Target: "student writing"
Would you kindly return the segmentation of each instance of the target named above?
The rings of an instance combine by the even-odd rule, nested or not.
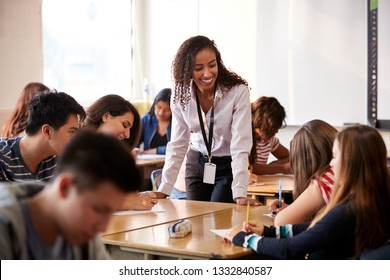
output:
[[[248,224],[244,224],[244,231],[233,227],[225,238],[237,245],[249,247],[259,253],[282,259],[335,259],[358,258],[363,252],[381,246],[390,238],[390,210],[388,206],[390,201],[390,178],[386,162],[386,146],[379,132],[373,127],[361,125],[346,128],[338,134],[333,146],[333,159],[331,163],[335,174],[335,182],[330,202],[323,211],[317,214],[313,221],[304,224],[288,225],[277,227],[266,227],[252,220]]]

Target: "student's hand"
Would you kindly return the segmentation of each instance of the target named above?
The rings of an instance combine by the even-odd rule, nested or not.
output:
[[[279,201],[276,199],[272,201],[269,207],[269,211],[273,216],[274,214],[274,216],[288,206],[288,204],[286,204],[283,202],[282,201],[282,205],[279,209],[278,205]]]
[[[250,185],[256,183],[258,180],[258,176],[255,174],[251,173],[249,174],[248,183]]]
[[[131,152],[132,156],[135,157],[139,154],[141,154],[141,152],[139,148],[135,147]]]
[[[250,198],[241,197],[237,197],[236,199],[235,197],[235,202],[239,205],[247,205],[248,201],[250,205],[251,206],[259,206],[263,204],[261,203],[257,200]]]
[[[161,192],[157,192],[145,191],[146,192],[141,192],[141,194],[147,195],[152,198],[159,199],[163,199],[167,197],[167,195],[166,194]]]
[[[151,149],[145,150],[142,152],[140,153],[145,154],[157,154],[157,148],[153,148]]]
[[[139,195],[135,196],[128,196],[125,201],[123,205],[123,210],[151,210],[158,202],[157,198],[153,198],[145,194],[140,193]]]
[[[243,231],[238,227],[234,227],[232,228],[226,233],[224,237],[224,241],[228,243],[231,243],[235,235],[236,236],[239,232]]]
[[[290,163],[289,162],[285,162],[287,163],[284,163],[281,165],[283,170],[283,173],[286,174],[293,174]]]
[[[249,220],[249,222],[248,223],[244,222],[243,225],[243,231],[250,233],[254,233],[260,236],[263,234],[264,229],[264,225],[254,220]]]

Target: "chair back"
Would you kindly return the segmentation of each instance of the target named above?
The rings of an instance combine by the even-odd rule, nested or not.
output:
[[[151,176],[152,188],[153,191],[157,191],[161,182],[162,169],[156,169],[151,172]]]

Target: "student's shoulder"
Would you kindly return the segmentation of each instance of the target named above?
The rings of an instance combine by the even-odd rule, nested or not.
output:
[[[24,182],[0,182],[0,204],[1,204],[11,198],[19,199],[26,198],[30,197],[41,191],[45,186],[44,182],[26,181],[22,181]]]
[[[355,215],[354,214],[350,209],[347,203],[343,203],[338,205],[337,205],[332,209],[328,212],[328,218],[331,219],[344,220],[348,220]]]
[[[21,137],[19,135],[18,137],[12,138],[0,138],[0,145],[1,149],[8,149],[8,150],[12,148],[16,144],[20,141]]]
[[[14,158],[18,156],[19,152],[19,146],[18,144],[20,140],[20,136],[15,138],[0,138],[0,156],[1,162],[5,162],[9,163],[10,160],[14,160]]]
[[[145,123],[152,121],[154,116],[152,114],[146,113],[148,114],[144,114],[141,118],[141,120],[144,124]]]

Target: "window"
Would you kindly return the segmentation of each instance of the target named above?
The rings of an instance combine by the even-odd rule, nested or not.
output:
[[[110,94],[117,94],[129,99],[131,98],[132,76],[132,65],[131,10],[132,0],[101,0],[97,1],[91,0],[42,0],[42,9],[43,41],[44,63],[44,82],[47,86],[55,88],[59,91],[63,91],[73,96],[80,104],[87,106],[103,95]]]

